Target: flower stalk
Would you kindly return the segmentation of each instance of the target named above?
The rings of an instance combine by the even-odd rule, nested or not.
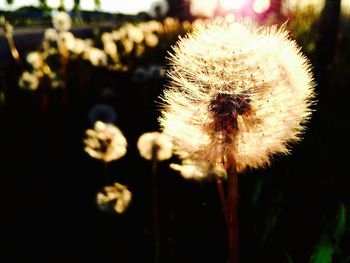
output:
[[[154,261],[155,263],[159,263],[160,245],[160,240],[159,219],[158,215],[157,188],[157,170],[158,162],[157,155],[158,157],[159,146],[155,143],[152,148],[152,155],[151,159],[152,167],[152,195],[153,223],[154,245]]]
[[[231,158],[229,165],[227,168],[227,189],[228,187],[227,198],[226,217],[228,238],[228,242],[229,262],[232,263],[238,263],[239,258],[238,233],[239,226],[238,221],[238,196],[239,198],[238,189],[238,175],[236,163],[235,159]]]

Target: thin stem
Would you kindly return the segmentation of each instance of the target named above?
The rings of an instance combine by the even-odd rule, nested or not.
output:
[[[158,161],[157,157],[159,148],[155,145],[154,145],[152,149],[152,195],[153,215],[153,220],[154,240],[154,261],[155,263],[159,263],[160,245],[160,234],[158,216],[158,212],[157,191],[157,167]]]
[[[238,263],[239,258],[238,247],[239,249],[238,242],[238,214],[237,216],[238,210],[238,176],[236,162],[235,158],[231,158],[228,163],[227,169],[228,183],[227,209],[227,224],[228,238],[229,260],[230,263]]]
[[[12,56],[16,62],[17,64],[21,65],[21,61],[20,58],[19,53],[15,45],[13,37],[12,26],[6,22],[5,27],[4,25],[5,30],[5,34],[8,44],[10,48],[10,51]]]
[[[106,181],[107,182],[108,182],[109,174],[109,166],[108,162],[104,161],[103,160],[104,173]]]
[[[227,205],[226,201],[224,188],[222,182],[223,181],[219,178],[216,178],[216,185],[220,199],[223,212],[223,213],[225,220],[226,225],[228,225],[227,216]]]

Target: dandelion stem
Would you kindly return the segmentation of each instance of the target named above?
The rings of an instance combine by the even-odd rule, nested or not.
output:
[[[18,65],[21,65],[21,62],[19,53],[14,42],[12,30],[12,28],[10,24],[6,23],[5,26],[5,34],[8,44],[10,48],[11,55]]]
[[[239,254],[238,251],[239,246],[238,245],[238,186],[238,176],[236,162],[235,158],[231,158],[228,163],[227,169],[228,183],[227,208],[227,226],[228,238],[229,260],[230,263],[238,263]]]
[[[106,180],[108,180],[109,175],[109,171],[108,162],[104,161],[103,161],[104,171],[104,175],[105,173]]]
[[[160,234],[158,216],[158,212],[157,191],[157,167],[158,161],[157,157],[159,148],[155,144],[152,149],[152,195],[153,215],[153,220],[154,240],[154,261],[155,263],[159,263],[160,245]]]
[[[222,182],[223,181],[219,178],[216,178],[216,184],[220,199],[223,212],[224,217],[225,219],[226,225],[228,225],[227,218],[227,205],[226,201],[224,188]]]

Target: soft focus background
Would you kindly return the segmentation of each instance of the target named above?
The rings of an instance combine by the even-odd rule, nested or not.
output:
[[[285,24],[313,65],[318,102],[303,141],[294,147],[291,156],[275,157],[271,167],[264,170],[249,171],[239,176],[240,190],[240,262],[317,263],[350,263],[350,182],[348,169],[350,54],[350,0],[143,0],[85,0],[70,1],[0,0],[0,6],[0,164],[1,193],[3,192],[1,262],[153,262],[151,163],[140,156],[136,146],[139,136],[145,132],[158,130],[159,97],[166,82],[166,57],[179,36],[191,31],[196,24],[220,17],[248,17],[263,25]],[[222,263],[227,258],[225,227],[215,182],[211,180],[198,181],[188,180],[169,168],[169,163],[180,163],[176,158],[159,163],[158,178],[159,225],[161,236],[160,262],[174,263],[201,262]],[[103,164],[89,156],[84,150],[85,129],[92,128],[96,119],[111,122],[120,128],[128,141],[128,153],[122,158],[110,163],[108,177],[104,172]],[[127,186],[133,195],[132,203],[123,214],[100,210],[96,202],[96,194],[105,186],[117,181]],[[52,27],[51,18],[59,11],[67,11],[71,18],[72,26],[69,30],[74,36],[67,34],[63,48],[50,49],[52,42],[43,40],[45,30]],[[47,55],[47,64],[50,69],[39,73],[27,55],[35,50]],[[29,75],[28,80],[23,77],[26,71]],[[13,53],[16,46],[19,56]]]

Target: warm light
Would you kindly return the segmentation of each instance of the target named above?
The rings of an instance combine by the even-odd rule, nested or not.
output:
[[[258,13],[258,14],[266,12],[270,7],[270,0],[255,0],[253,6],[253,8],[254,12]]]
[[[221,4],[222,8],[227,9],[225,10],[237,9],[235,10],[242,8],[246,1],[247,0],[221,0]]]
[[[217,7],[217,1],[215,0],[191,0],[190,7],[190,13],[194,16],[202,16],[211,17],[214,15],[216,7]]]

